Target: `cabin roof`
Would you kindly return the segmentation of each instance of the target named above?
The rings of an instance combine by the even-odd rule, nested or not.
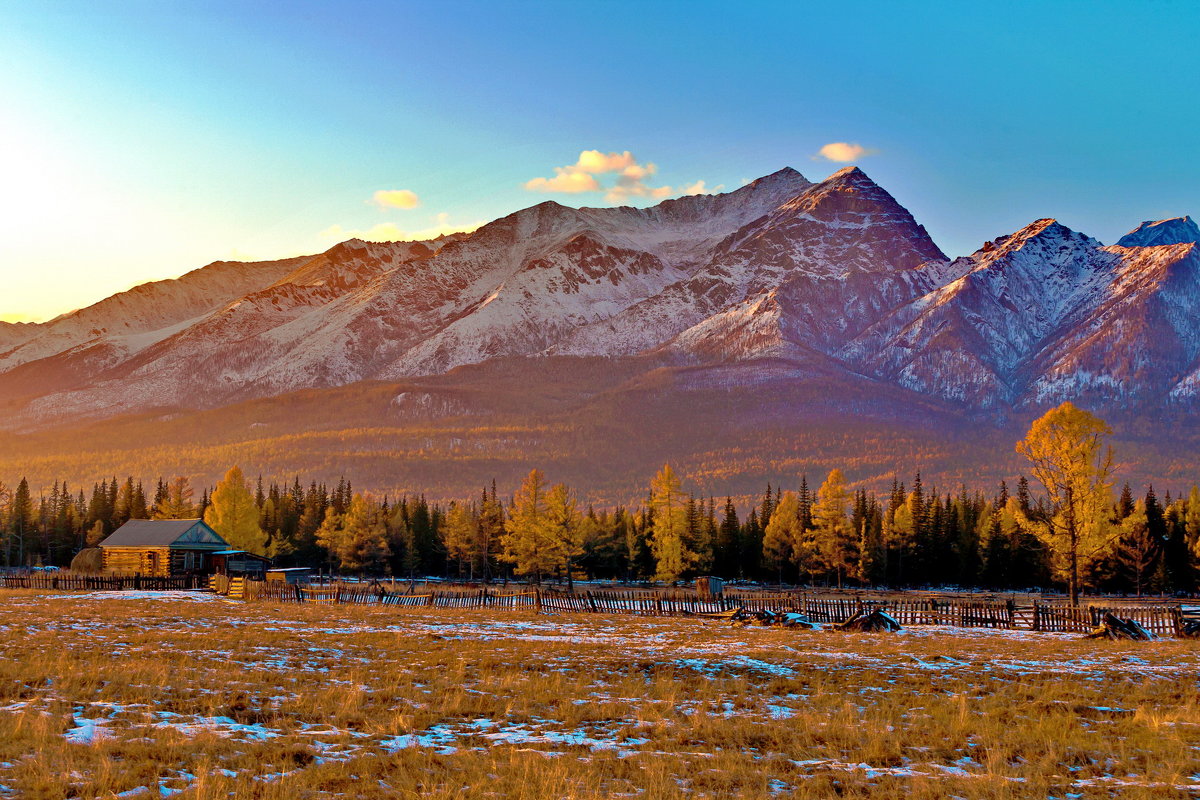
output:
[[[212,547],[229,548],[228,543],[210,527],[200,519],[188,520],[129,520],[100,543],[99,547],[178,547],[182,549],[208,549]]]
[[[272,560],[268,557],[256,554],[249,551],[237,549],[226,549],[212,552],[211,555],[225,556],[230,557],[237,556],[241,556],[266,562],[270,562]]]

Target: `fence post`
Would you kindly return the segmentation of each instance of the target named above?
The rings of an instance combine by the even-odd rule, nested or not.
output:
[[[1182,607],[1180,605],[1176,605],[1171,610],[1171,614],[1174,631],[1174,635],[1178,638],[1183,636],[1184,623],[1182,611]]]

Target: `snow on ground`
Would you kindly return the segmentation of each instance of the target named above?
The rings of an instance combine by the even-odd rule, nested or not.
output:
[[[101,748],[110,743],[166,735],[172,740],[221,741],[248,748],[291,742],[313,753],[317,765],[417,750],[445,757],[465,757],[504,745],[529,749],[548,757],[632,759],[667,755],[655,725],[679,725],[681,720],[724,720],[766,726],[813,725],[812,704],[829,700],[829,689],[812,683],[833,678],[839,707],[858,720],[899,685],[924,686],[912,699],[913,725],[940,695],[977,682],[1016,688],[1034,681],[1072,681],[1096,698],[1121,681],[1169,685],[1181,675],[1200,675],[1200,652],[1185,642],[1137,645],[1081,641],[1079,635],[938,626],[909,627],[897,634],[849,634],[835,631],[734,628],[715,620],[577,615],[537,616],[491,612],[339,607],[291,607],[235,602],[195,592],[97,592],[77,595],[15,596],[0,601],[0,646],[34,636],[104,653],[118,670],[121,658],[143,655],[155,640],[134,638],[142,628],[94,601],[126,601],[169,646],[171,657],[199,674],[223,675],[231,686],[260,686],[247,716],[217,705],[206,711],[161,703],[174,695],[138,702],[64,696],[52,681],[32,696],[15,695],[0,704],[0,715],[48,714],[57,704],[68,703],[68,722],[57,732],[70,747]],[[422,681],[386,701],[400,725],[389,730],[295,715],[284,710],[307,695],[340,687],[350,695],[373,696],[382,691],[375,681],[395,645],[416,642],[456,655],[442,669],[463,668],[486,656],[536,653],[525,674],[532,682],[587,678],[585,689],[531,713],[439,713],[439,690]],[[745,750],[754,759],[787,758],[794,772],[771,780],[777,794],[786,794],[795,781],[836,770],[873,780],[996,777],[966,742],[953,759],[913,755],[898,763],[868,763],[862,760],[772,751],[769,742]],[[1151,716],[1117,696],[1110,701],[1056,702],[1049,707],[1099,731]],[[1128,787],[1153,788],[1158,785],[1114,769],[1074,779],[1073,790],[1119,794]],[[685,694],[637,695],[639,685],[694,685],[697,680],[731,686],[730,693],[698,698]],[[117,796],[168,796],[186,790],[197,778],[185,770]],[[482,709],[498,697],[495,686],[468,682],[460,691],[481,697]],[[1200,792],[1200,777],[1188,771],[1163,791]],[[1156,710],[1152,716],[1160,730],[1183,730],[1198,723],[1169,719]],[[294,769],[249,776],[262,781],[285,780]],[[0,762],[0,797],[11,796],[6,766]],[[713,757],[700,740],[687,739],[695,757]],[[1172,648],[1166,660],[1154,648]],[[816,724],[845,725],[830,719]]]
[[[175,602],[185,601],[198,602],[231,602],[226,598],[210,592],[196,591],[150,591],[125,590],[121,591],[99,591],[75,593],[53,594],[45,595],[38,599],[54,599],[74,601],[83,600],[89,601],[100,600],[153,600]]]

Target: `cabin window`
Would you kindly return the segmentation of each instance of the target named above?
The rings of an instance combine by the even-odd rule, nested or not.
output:
[[[158,553],[151,552],[147,554],[147,569],[150,574],[157,574],[158,570]]]
[[[189,551],[184,553],[183,560],[183,569],[186,571],[191,571],[195,569],[194,558],[194,553]]]

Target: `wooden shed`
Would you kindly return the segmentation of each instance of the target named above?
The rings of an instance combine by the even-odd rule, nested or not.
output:
[[[268,569],[266,573],[266,581],[273,582],[285,583],[291,585],[308,585],[311,581],[312,573],[312,569],[307,567],[294,567],[290,568],[282,568]]]
[[[213,567],[211,571],[221,574],[238,575],[247,575],[262,579],[272,562],[270,558],[254,554],[244,550],[229,549],[213,552],[211,556]]]
[[[104,569],[113,572],[167,577],[190,574],[206,574],[214,571],[214,553],[230,549],[228,543],[215,531],[200,519],[184,520],[129,520],[100,543]]]

